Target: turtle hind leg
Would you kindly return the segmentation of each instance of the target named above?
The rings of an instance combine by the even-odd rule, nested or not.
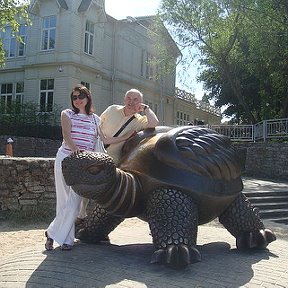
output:
[[[235,200],[219,217],[219,221],[236,239],[236,245],[238,249],[265,249],[268,244],[276,240],[275,234],[270,230],[265,228],[263,223],[260,218],[258,214],[258,209],[252,206],[249,200],[241,193]]]
[[[265,249],[269,243],[270,243],[276,240],[276,236],[275,235],[271,230],[267,229],[264,228],[264,229],[253,231],[248,232],[244,232],[243,234],[236,238],[236,244],[237,248],[241,250],[254,248],[259,249]]]
[[[105,242],[109,241],[108,234],[116,228],[124,219],[119,217],[108,214],[108,212],[95,202],[95,207],[88,214],[84,221],[78,229],[76,225],[76,230],[75,237],[86,243],[93,243],[98,244],[105,241]]]
[[[168,188],[154,190],[149,196],[147,204],[147,217],[153,240],[154,245],[156,249],[151,259],[151,263],[155,263],[164,264],[170,267],[178,269],[185,268],[188,264],[201,261],[201,256],[196,247],[196,243],[198,226],[198,211],[197,206],[193,201],[192,197],[180,191]]]

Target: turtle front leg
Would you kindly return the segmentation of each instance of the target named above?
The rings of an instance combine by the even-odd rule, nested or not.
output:
[[[188,264],[201,261],[201,256],[196,247],[196,243],[198,226],[198,211],[196,203],[193,201],[192,197],[180,191],[168,188],[154,190],[149,196],[147,204],[147,217],[153,240],[156,250],[152,256],[151,263],[155,263],[164,264],[173,268],[185,268]]]
[[[260,218],[258,214],[258,209],[252,206],[249,200],[241,193],[235,200],[219,217],[219,221],[236,239],[236,245],[238,249],[250,249],[254,248],[259,249],[265,249],[268,244],[276,240],[275,234],[270,230],[265,228],[263,223]]]
[[[98,244],[104,241],[109,241],[108,234],[114,230],[124,219],[117,216],[114,216],[110,214],[98,204],[95,202],[95,206],[91,212],[87,216],[82,224],[76,226],[76,230],[75,237],[79,239],[84,242],[90,243],[94,243]]]

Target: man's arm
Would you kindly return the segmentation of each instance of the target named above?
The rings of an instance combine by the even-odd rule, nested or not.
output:
[[[144,104],[142,104],[143,108],[143,111],[147,118],[147,124],[146,128],[154,128],[159,125],[159,121],[156,115],[153,111],[148,105]]]

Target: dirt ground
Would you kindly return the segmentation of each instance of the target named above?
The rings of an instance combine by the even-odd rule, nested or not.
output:
[[[43,249],[44,247],[45,240],[44,231],[48,226],[50,222],[45,222],[34,224],[30,223],[26,224],[19,224],[5,220],[1,219],[0,222],[0,258],[8,256],[16,252],[22,251],[21,249],[43,243]],[[264,222],[266,227],[274,231],[278,239],[288,239],[288,225],[278,224],[274,222]],[[142,221],[137,218],[130,218],[121,223],[120,226],[124,226],[129,225],[129,227],[136,225],[143,225],[143,221]],[[216,220],[204,225],[210,225],[217,226],[221,225]]]
[[[26,224],[18,224],[14,222],[0,219],[0,258],[8,256],[16,252],[20,252],[22,248],[31,247],[42,242],[44,250],[44,244],[46,240],[44,233],[50,222],[45,222],[34,224],[30,223]],[[132,219],[127,219],[119,225],[124,226],[143,225],[143,221],[142,221],[137,218],[130,218]],[[57,244],[54,245],[57,246]]]
[[[44,243],[45,238],[44,235],[44,230],[48,225],[44,223],[35,225],[31,224],[22,225],[12,225],[8,222],[0,223],[0,258],[4,257],[19,251],[25,247],[30,247],[34,245],[38,242]]]

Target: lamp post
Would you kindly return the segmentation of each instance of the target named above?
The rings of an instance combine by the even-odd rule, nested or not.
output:
[[[163,95],[164,97],[163,92],[163,79],[161,75],[160,82],[160,121],[161,125],[164,125],[164,99]]]

